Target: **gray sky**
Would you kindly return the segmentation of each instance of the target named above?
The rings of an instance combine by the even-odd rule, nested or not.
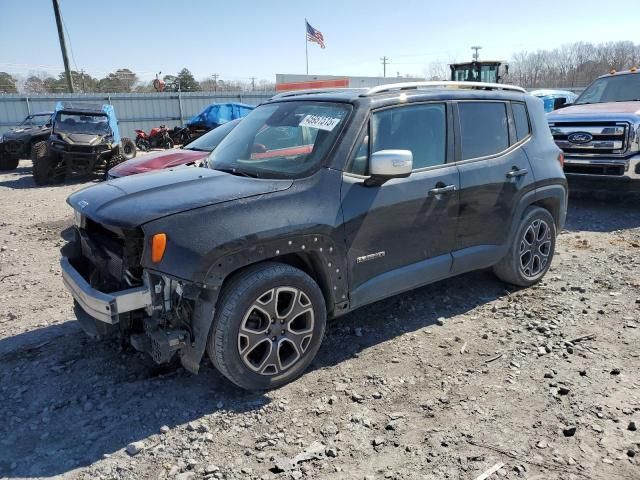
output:
[[[324,1],[275,0],[267,1],[239,0],[220,2],[201,0],[174,1],[158,0],[59,0],[73,51],[72,68],[83,69],[98,78],[120,67],[130,68],[145,80],[152,79],[157,71],[172,75],[185,66],[200,80],[216,72],[223,79],[247,80],[252,76],[273,81],[275,73],[305,73],[305,17],[325,36],[326,50],[309,42],[310,74],[382,75],[381,56],[392,59],[386,74],[424,75],[427,66],[434,61],[468,60],[471,55],[470,45],[482,45],[481,57],[488,59],[509,59],[513,53],[524,50],[551,49],[573,41],[602,42],[621,40],[640,41],[638,1],[618,0],[607,7],[606,2],[591,0],[576,2],[543,1],[522,3],[500,0],[489,2],[463,0],[455,2],[356,0]],[[47,0],[0,0],[2,27],[0,31],[0,70],[22,75],[41,70],[58,73],[62,65],[51,2]]]

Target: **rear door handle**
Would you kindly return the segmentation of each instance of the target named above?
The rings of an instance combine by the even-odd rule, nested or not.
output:
[[[506,173],[506,177],[509,178],[514,178],[521,177],[528,174],[528,170],[526,169],[519,169],[515,167],[512,170]]]
[[[443,187],[438,187],[431,189],[428,191],[429,195],[433,196],[445,193],[453,192],[457,189],[456,185],[452,184],[453,185],[441,186]]]

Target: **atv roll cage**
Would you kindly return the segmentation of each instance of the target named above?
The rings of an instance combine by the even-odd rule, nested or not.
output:
[[[121,139],[117,120],[113,106],[109,104],[99,105],[101,104],[85,104],[74,102],[58,102],[54,114],[54,133],[58,123],[63,115],[67,115],[71,116],[76,115],[80,117],[102,117],[106,115],[108,127],[110,128],[113,139],[113,143],[120,143]],[[107,132],[101,132],[91,129],[85,132],[80,129],[74,129],[73,133],[105,134]],[[87,127],[90,127],[91,121],[85,121]]]

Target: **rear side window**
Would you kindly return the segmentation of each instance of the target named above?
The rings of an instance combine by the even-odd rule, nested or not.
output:
[[[419,169],[444,164],[446,160],[446,109],[444,104],[421,104],[387,109],[374,114],[372,121],[372,152],[391,149],[411,150],[413,156],[413,169]]]
[[[512,108],[516,130],[517,142],[527,137],[531,133],[530,128],[527,110],[525,104],[521,103],[512,103]]]
[[[508,122],[506,104],[502,102],[460,102],[458,106],[460,117],[461,141],[461,152],[463,160],[497,154],[507,149],[509,145]]]

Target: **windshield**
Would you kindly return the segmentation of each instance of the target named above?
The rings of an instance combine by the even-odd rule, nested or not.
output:
[[[593,82],[580,96],[574,104],[600,103],[613,102],[640,101],[640,73],[629,74],[605,77],[599,79]]]
[[[82,133],[98,135],[107,135],[111,133],[108,123],[108,119],[107,115],[95,114],[81,114],[60,112],[56,117],[54,128],[54,133]]]
[[[19,125],[23,126],[42,126],[47,124],[51,118],[51,114],[41,115],[30,115],[26,117],[24,121]]]
[[[191,142],[184,148],[189,150],[193,150],[210,152],[214,150],[218,145],[233,129],[238,124],[239,120],[233,120],[222,125],[210,131]]]
[[[314,169],[329,151],[342,127],[351,107],[345,104],[321,102],[299,101],[262,105],[251,112],[218,146],[209,156],[207,162],[209,168],[264,178],[294,178]]]

